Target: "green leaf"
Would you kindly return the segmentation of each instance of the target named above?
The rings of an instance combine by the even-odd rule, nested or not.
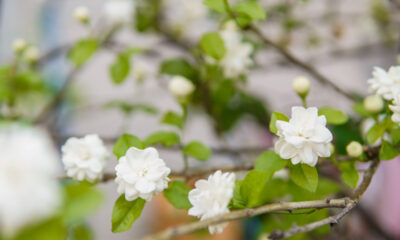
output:
[[[195,158],[201,161],[204,161],[208,159],[211,155],[211,150],[206,146],[200,142],[198,141],[193,141],[189,143],[183,148],[183,152],[187,155]]]
[[[82,225],[77,225],[79,226],[74,227],[72,231],[72,239],[75,240],[90,240],[94,239],[92,231],[86,226]]]
[[[253,207],[258,206],[264,203],[266,198],[268,197],[266,185],[271,177],[269,173],[262,171],[257,170],[253,170],[248,172],[246,176],[243,180],[240,187],[240,193],[242,197],[246,203],[246,207]]]
[[[64,240],[66,235],[66,230],[64,226],[63,222],[61,218],[53,218],[23,229],[19,234],[12,239],[14,240]]]
[[[184,120],[183,116],[171,111],[168,111],[163,117],[161,121],[161,123],[162,123],[178,127],[180,129],[182,129],[183,128]]]
[[[342,172],[341,177],[342,181],[351,188],[353,189],[356,187],[359,180],[359,174],[357,171],[355,167],[355,162],[346,161],[339,164],[339,167]]]
[[[398,145],[400,142],[400,128],[392,128],[390,131],[390,135],[392,143],[394,146]]]
[[[352,107],[354,111],[363,117],[366,118],[372,117],[373,115],[365,109],[363,102],[361,101],[362,102],[357,102],[357,103],[352,106],[354,107]]]
[[[229,209],[230,208],[236,208],[238,209],[245,208],[247,203],[247,199],[244,198],[241,193],[241,187],[242,181],[235,181],[234,191],[232,199],[230,203]]]
[[[366,139],[369,144],[373,144],[374,143],[380,138],[383,136],[388,126],[390,125],[391,121],[389,117],[386,117],[383,121],[379,123],[379,122],[377,123],[368,130],[366,137]]]
[[[182,76],[186,77],[188,79],[194,79],[196,76],[196,71],[192,65],[187,61],[183,59],[179,58],[175,58],[177,59],[170,59],[163,62],[160,68],[160,73],[167,74],[173,76],[179,75]]]
[[[113,100],[104,105],[105,108],[117,108],[123,112],[124,113],[129,115],[135,112],[141,112],[146,113],[151,115],[155,115],[158,113],[158,109],[153,106],[148,104],[142,103],[133,104],[125,101],[119,100]]]
[[[127,231],[131,226],[134,221],[139,218],[146,202],[146,201],[140,198],[133,201],[127,201],[124,194],[119,197],[115,203],[112,214],[112,232],[115,233]]]
[[[254,169],[266,172],[268,172],[272,177],[274,173],[275,172],[282,169],[287,166],[288,162],[288,160],[283,159],[277,154],[273,151],[272,150],[269,150],[264,152],[256,159]]]
[[[219,34],[215,32],[210,32],[205,34],[201,37],[200,44],[201,47],[204,52],[205,53],[209,56],[213,57],[215,59],[219,60],[223,58],[226,52],[225,44],[223,40]]]
[[[379,154],[380,161],[381,160],[391,160],[400,155],[400,151],[395,147],[393,146],[388,142],[384,140],[383,140]]]
[[[123,134],[117,141],[114,145],[113,150],[114,155],[117,156],[118,159],[126,154],[126,151],[131,147],[135,147],[139,149],[144,149],[146,146],[139,138],[133,135],[127,134]]]
[[[98,41],[94,39],[88,38],[89,39],[85,39],[81,40],[74,45],[71,49],[68,55],[68,58],[78,67],[84,64],[97,50],[99,46]]]
[[[240,2],[235,6],[233,8],[234,11],[240,13],[242,13],[254,20],[262,20],[266,19],[266,15],[265,11],[257,2],[253,1],[243,1],[245,2]]]
[[[182,180],[175,180],[169,183],[170,186],[166,189],[165,189],[163,193],[164,195],[173,206],[178,209],[188,209],[192,206],[188,199],[188,194],[190,190],[190,188],[185,185]]]
[[[226,12],[226,8],[225,5],[224,0],[205,0],[203,4],[211,9],[220,13],[224,13]]]
[[[145,141],[146,143],[146,145],[153,145],[159,143],[163,144],[164,146],[169,147],[180,142],[180,138],[179,137],[175,132],[169,131],[160,131],[156,132],[147,137]]]
[[[329,107],[323,107],[318,110],[319,115],[323,115],[326,117],[327,123],[335,125],[340,125],[346,123],[348,120],[348,116],[343,112],[339,110]]]
[[[305,164],[297,164],[295,165],[290,165],[289,169],[290,173],[290,177],[293,182],[299,186],[311,192],[315,192],[317,188],[318,184],[318,173],[315,167],[312,167]]]
[[[278,120],[285,121],[289,121],[289,118],[285,115],[283,113],[277,112],[273,112],[271,116],[269,127],[271,132],[272,132],[276,134],[277,132],[276,121]]]
[[[112,81],[116,84],[122,84],[129,74],[130,70],[130,61],[129,57],[121,53],[111,65],[110,68],[110,75],[112,79]]]
[[[64,187],[65,191],[65,203],[63,209],[63,216],[65,220],[72,221],[79,221],[88,215],[96,211],[100,206],[103,201],[103,194],[90,184],[86,182],[71,181],[67,183]]]

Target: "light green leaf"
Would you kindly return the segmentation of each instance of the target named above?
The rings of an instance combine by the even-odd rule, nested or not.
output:
[[[257,2],[253,1],[242,1],[244,2],[240,2],[235,6],[233,8],[234,11],[240,13],[247,15],[249,17],[254,20],[262,20],[266,19],[266,15],[265,11]]]
[[[113,150],[114,155],[117,156],[118,159],[126,154],[126,151],[131,147],[135,147],[139,149],[144,149],[146,146],[139,138],[133,135],[127,134],[123,134],[117,141],[114,145]]]
[[[343,112],[339,110],[329,107],[323,107],[318,110],[319,115],[323,115],[326,117],[327,123],[335,125],[340,125],[346,123],[348,120],[348,116]]]
[[[196,75],[196,71],[190,63],[184,59],[178,58],[174,59],[171,59],[164,61],[161,65],[160,69],[160,73],[165,74],[167,74],[173,76],[179,75],[187,78],[188,79],[195,79]]]
[[[205,34],[201,37],[200,44],[201,47],[204,52],[205,53],[209,56],[213,57],[215,59],[219,60],[223,58],[226,52],[225,44],[223,40],[219,34],[215,32],[210,32]]]
[[[355,167],[355,162],[346,161],[339,164],[339,167],[342,172],[341,177],[342,181],[351,188],[353,189],[356,187],[359,180],[359,174],[357,171]]]
[[[386,117],[383,121],[379,123],[379,122],[377,123],[368,130],[366,137],[366,139],[369,144],[373,144],[374,143],[380,138],[383,136],[388,126],[390,125],[391,121],[389,117]]]
[[[119,55],[113,63],[111,64],[110,69],[110,75],[112,79],[112,81],[116,84],[122,84],[129,74],[130,70],[130,58],[125,55]]]
[[[92,231],[86,226],[82,225],[77,225],[79,226],[74,227],[72,231],[72,239],[75,240],[90,240],[94,239]]]
[[[53,218],[43,222],[35,224],[35,225],[25,228],[14,237],[13,240],[65,240],[66,232],[66,228],[65,230],[64,224],[61,218]]]
[[[147,137],[145,141],[146,143],[146,145],[153,145],[158,143],[162,144],[167,147],[171,146],[180,142],[180,138],[179,137],[175,132],[169,131],[160,131],[156,132]]]
[[[363,102],[361,101],[362,102],[357,102],[357,103],[353,105],[352,109],[357,113],[363,117],[366,118],[372,117],[373,115],[365,109]]]
[[[113,100],[104,105],[105,108],[117,108],[123,112],[124,113],[129,115],[135,112],[141,112],[146,113],[151,115],[155,115],[158,113],[158,109],[151,105],[144,103],[140,103],[134,104],[126,101],[120,100]]]
[[[257,170],[253,170],[248,172],[246,176],[243,180],[240,187],[240,193],[246,204],[246,207],[254,207],[263,204],[268,197],[267,192],[266,183],[270,180],[271,176],[269,173],[262,171]]]
[[[290,165],[289,169],[290,173],[290,177],[293,182],[297,185],[309,191],[314,192],[316,191],[318,184],[318,173],[315,167],[312,167],[305,164],[298,164],[296,165]]]
[[[220,13],[224,13],[226,12],[226,8],[225,5],[224,0],[205,0],[203,4],[211,9]]]
[[[390,131],[390,135],[392,143],[394,146],[398,145],[400,142],[400,129],[398,128],[392,128]]]
[[[146,202],[146,201],[140,198],[133,201],[127,201],[124,194],[119,197],[115,203],[112,214],[112,232],[114,233],[123,232],[129,230],[133,222],[139,218]]]
[[[192,206],[188,199],[188,194],[190,190],[190,188],[185,185],[182,180],[175,180],[171,182],[170,182],[168,188],[164,190],[163,194],[174,207],[178,209],[188,209]]]
[[[230,204],[229,208],[236,208],[238,209],[245,208],[247,203],[247,199],[242,196],[241,191],[241,187],[242,181],[236,181],[235,183],[233,196],[231,201]]]
[[[98,41],[94,39],[88,38],[89,39],[85,39],[81,40],[74,45],[71,49],[68,54],[68,58],[78,67],[85,63],[97,50],[99,46]]]
[[[208,159],[211,155],[211,150],[206,146],[200,142],[198,141],[193,141],[189,143],[183,148],[183,152],[187,155],[195,158],[201,161],[204,161]]]
[[[184,120],[183,116],[171,111],[168,111],[163,117],[161,121],[161,123],[162,123],[178,127],[180,129],[182,129],[183,128]]]
[[[289,121],[289,118],[285,115],[283,113],[277,112],[273,112],[271,116],[270,123],[269,125],[270,131],[276,134],[277,133],[276,122],[277,120],[288,121]]]
[[[275,172],[284,168],[288,164],[288,160],[282,159],[278,154],[271,150],[270,150],[263,152],[256,160],[254,168],[256,170],[267,172],[272,176],[273,176],[274,172]]]
[[[384,140],[383,140],[379,154],[380,161],[381,160],[391,160],[400,155],[400,151],[395,147],[393,146],[388,142]]]

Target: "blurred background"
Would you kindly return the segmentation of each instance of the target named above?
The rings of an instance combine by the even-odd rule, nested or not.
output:
[[[384,68],[397,64],[399,37],[399,10],[396,0],[355,0],[351,1],[313,0],[306,1],[288,0],[259,0],[267,10],[268,19],[259,24],[268,36],[288,48],[291,52],[319,70],[343,88],[361,95],[367,95],[367,82],[375,65]],[[110,79],[108,67],[114,60],[114,53],[110,50],[102,50],[74,75],[69,101],[57,109],[53,128],[60,146],[68,136],[80,136],[91,133],[97,133],[106,141],[111,149],[113,143],[122,133],[128,132],[143,138],[158,129],[170,129],[159,124],[160,113],[170,110],[179,111],[180,107],[166,89],[165,81],[158,73],[158,64],[164,59],[187,54],[179,45],[154,32],[139,33],[132,27],[127,27],[118,32],[113,40],[123,44],[156,49],[156,55],[135,57],[132,63],[134,70],[123,84],[115,86]],[[100,19],[105,1],[99,0],[28,0],[0,0],[0,65],[13,60],[12,43],[16,38],[23,38],[38,47],[41,54],[48,53],[51,49],[69,45],[87,35],[87,29],[73,20],[72,14],[75,7],[85,4],[90,10],[92,19]],[[323,85],[289,62],[273,49],[266,47],[255,54],[255,66],[249,71],[246,89],[264,102],[269,110],[289,114],[291,106],[302,104],[291,88],[293,78],[303,75],[311,78],[312,85],[308,100],[311,107],[329,105],[351,114],[352,104],[327,86]],[[341,227],[327,239],[400,239],[400,174],[400,162],[397,160],[383,163],[361,204],[362,208],[349,216],[346,225]],[[98,185],[106,196],[99,212],[89,218],[89,224],[98,240],[113,239],[117,240],[134,239],[192,218],[185,217],[187,212],[175,210],[160,196],[146,206],[141,217],[127,233],[112,234],[110,218],[114,202],[118,197],[115,183],[111,181]],[[214,131],[212,121],[201,109],[193,108],[189,110],[189,120],[182,137],[183,141],[199,140],[214,148],[243,146],[256,149],[272,147],[273,138],[266,127],[245,117],[236,123],[231,131],[223,134],[223,141]],[[201,233],[180,239],[256,239],[251,233],[260,228],[260,221],[253,219],[232,223],[224,233],[213,238]],[[62,49],[61,53],[51,57],[51,61],[43,67],[46,80],[54,91],[62,87],[71,68]],[[149,104],[158,110],[156,115],[137,112],[124,112],[117,107],[109,107],[109,103],[114,100]],[[210,16],[209,20],[197,24],[183,38],[185,43],[193,44],[202,33],[219,28]],[[208,164],[224,166],[255,157],[251,154],[232,156],[214,154]],[[180,153],[165,149],[160,154],[170,167],[180,170],[182,166]],[[146,78],[138,83],[138,71],[145,71]],[[163,16],[167,19],[175,11],[166,8]],[[108,170],[113,170],[115,163],[114,159],[108,163]],[[201,162],[191,161],[190,166],[203,166]],[[174,0],[177,9],[184,5]],[[194,2],[202,0],[189,0]]]

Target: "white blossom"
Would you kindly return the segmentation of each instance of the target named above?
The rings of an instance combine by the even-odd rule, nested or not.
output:
[[[107,161],[109,157],[109,153],[99,136],[94,134],[88,135],[82,138],[78,138],[74,137],[68,139],[62,147],[62,160],[64,164],[68,176],[80,181],[85,180],[90,182],[94,182],[102,178],[106,165]]]
[[[15,39],[12,44],[13,51],[16,53],[19,53],[23,51],[27,47],[27,43],[26,40],[19,38],[17,39]]]
[[[130,22],[133,18],[134,10],[134,1],[132,0],[107,0],[107,1],[104,5],[104,9],[103,9],[105,17],[113,24],[121,24]]]
[[[229,212],[228,206],[230,201],[233,196],[233,192],[235,183],[235,173],[223,173],[220,171],[218,171],[213,174],[209,176],[207,180],[198,180],[195,184],[195,188],[189,192],[189,200],[193,207],[189,209],[189,215],[196,216],[202,220],[206,220],[219,215],[224,214]],[[211,234],[221,233],[227,224],[223,223],[221,224],[213,225],[209,226],[209,230]]]
[[[85,6],[79,6],[74,9],[73,15],[76,21],[83,23],[87,23],[89,21],[90,15],[89,9]]]
[[[31,62],[35,62],[39,59],[40,55],[38,48],[34,46],[29,46],[26,50],[24,54],[24,56],[27,60]]]
[[[158,152],[155,148],[150,147],[143,150],[132,147],[126,152],[126,155],[120,158],[116,167],[115,166],[116,174],[115,182],[119,185],[117,190],[119,194],[125,194],[126,201],[132,201],[138,198],[141,198],[147,201],[151,200],[153,195],[155,195],[167,188],[169,180],[168,176],[171,171],[166,165],[164,161],[159,157]]]
[[[293,81],[293,88],[297,94],[298,94],[301,96],[306,96],[308,93],[310,89],[310,81],[308,78],[301,76],[300,77],[296,77]]]
[[[391,118],[393,122],[398,123],[400,124],[400,95],[397,95],[394,99],[391,106],[390,104],[389,107],[391,111],[392,109],[393,114]]]
[[[7,236],[12,236],[16,234],[24,227],[41,221],[55,213],[61,202],[60,193],[60,189],[56,177],[59,173],[58,156],[54,147],[46,134],[38,129],[13,125],[14,126],[0,126],[0,231]]]
[[[384,69],[378,67],[374,67],[373,78],[368,80],[369,88],[370,92],[374,93],[389,101],[394,99],[394,97],[400,94],[400,66],[392,66],[387,73]]]
[[[275,144],[275,150],[283,159],[291,159],[292,164],[304,163],[313,166],[317,165],[318,157],[329,157],[331,154],[329,144],[332,140],[332,135],[328,128],[326,128],[326,120],[325,116],[318,116],[318,109],[314,107],[307,108],[299,107],[292,107],[292,117],[289,122],[279,120],[275,122],[278,130],[279,139]]]
[[[384,103],[381,97],[376,95],[371,95],[373,96],[369,96],[364,99],[363,104],[364,108],[369,112],[375,114],[375,113],[379,113],[383,108],[384,107]]]
[[[195,87],[193,83],[189,80],[182,76],[173,76],[169,82],[168,88],[172,95],[178,98],[182,98],[186,97],[192,93],[195,89]]]
[[[357,158],[360,157],[363,152],[362,145],[360,143],[356,141],[351,141],[346,147],[346,151],[349,156],[353,158]]]

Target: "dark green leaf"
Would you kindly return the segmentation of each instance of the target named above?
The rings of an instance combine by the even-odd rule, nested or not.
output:
[[[196,71],[190,63],[183,59],[178,58],[176,59],[170,59],[163,62],[160,68],[160,73],[167,74],[173,76],[179,75],[191,80],[196,78]]]
[[[339,164],[339,167],[342,172],[341,177],[342,181],[351,188],[354,189],[357,185],[359,178],[359,174],[356,169],[355,166],[355,162],[346,161]]]
[[[161,121],[161,123],[162,123],[175,126],[181,129],[183,128],[184,120],[183,116],[171,111],[168,111],[163,117]]]
[[[112,214],[112,232],[114,233],[123,232],[129,230],[133,222],[139,218],[146,202],[146,201],[140,198],[133,201],[127,201],[124,194],[119,197],[115,203]]]
[[[263,171],[255,170],[251,170],[246,176],[243,180],[240,187],[240,193],[242,197],[246,203],[246,207],[253,207],[258,206],[264,203],[268,196],[267,191],[269,190],[265,187],[271,176],[269,173]]]
[[[318,173],[315,167],[311,167],[305,164],[298,164],[296,165],[290,165],[290,176],[291,180],[299,186],[309,191],[314,192],[316,191],[318,184]]]
[[[239,2],[233,9],[235,12],[242,13],[254,20],[262,20],[266,19],[266,15],[265,11],[257,2],[253,1],[242,1],[244,2]]]
[[[189,143],[183,148],[183,152],[187,155],[195,158],[201,161],[204,161],[208,159],[211,155],[211,150],[206,146],[200,142],[198,141],[193,141]]]
[[[395,147],[393,146],[388,142],[384,140],[382,142],[381,148],[379,154],[380,161],[381,160],[391,160],[400,155],[400,151]]]
[[[269,124],[270,131],[276,134],[277,132],[276,121],[278,120],[285,121],[289,121],[289,118],[285,115],[283,113],[277,112],[273,112],[271,116],[270,125]]]
[[[76,65],[74,66],[80,66],[86,62],[97,50],[99,45],[97,41],[98,40],[87,38],[89,39],[85,39],[81,40],[74,45],[71,49],[68,55],[69,59]]]
[[[167,147],[171,146],[180,142],[180,138],[179,137],[175,132],[169,131],[158,131],[160,132],[156,132],[147,137],[145,141],[146,143],[146,145],[153,145],[158,143],[162,144]]]
[[[127,134],[123,134],[117,141],[114,145],[113,150],[114,155],[117,156],[118,159],[126,154],[126,151],[131,147],[135,147],[140,149],[144,149],[146,146],[139,138],[133,135]]]
[[[13,240],[63,240],[65,239],[66,231],[62,219],[58,218],[53,218],[48,220],[23,229],[18,235],[13,238]]]
[[[72,231],[72,239],[75,240],[90,240],[94,239],[93,234],[87,226],[81,225],[77,225],[79,226],[74,227]]]
[[[212,57],[215,59],[219,60],[223,58],[225,54],[226,50],[224,41],[223,40],[219,34],[215,32],[211,32],[203,35],[200,41],[200,45],[202,49],[207,55]]]
[[[346,123],[348,120],[348,116],[343,112],[339,110],[329,107],[323,107],[318,110],[319,115],[323,115],[326,117],[327,123],[335,125],[340,125]]]
[[[283,159],[277,154],[273,151],[272,150],[268,150],[268,151],[263,152],[257,159],[255,163],[254,169],[262,171],[267,172],[272,176],[275,172],[284,168],[288,164],[288,160]]]
[[[190,190],[190,188],[185,185],[182,181],[178,180],[171,181],[168,188],[164,190],[163,194],[174,207],[178,209],[188,209],[192,206],[188,199],[188,194]]]

